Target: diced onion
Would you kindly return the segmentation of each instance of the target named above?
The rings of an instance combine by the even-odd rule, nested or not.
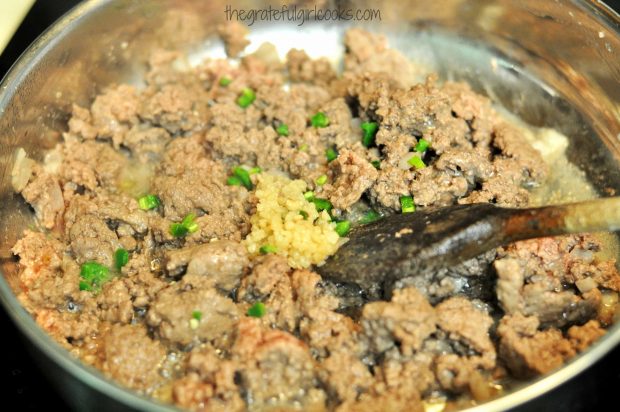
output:
[[[252,55],[254,56],[263,62],[269,65],[276,65],[280,63],[280,59],[276,47],[272,43],[268,42],[263,42],[258,48]]]
[[[595,281],[591,278],[585,278],[579,280],[575,282],[575,284],[581,293],[585,293],[597,287],[597,285]]]
[[[26,186],[33,172],[33,168],[35,163],[32,159],[28,158],[26,153],[24,149],[20,147],[16,151],[15,155],[15,159],[13,168],[11,172],[11,182],[13,187],[16,192],[21,192]]]

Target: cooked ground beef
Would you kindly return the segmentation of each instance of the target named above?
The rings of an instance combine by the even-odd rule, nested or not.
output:
[[[518,242],[430,276],[405,278],[393,285],[384,300],[369,302],[360,290],[323,281],[311,266],[290,265],[290,259],[267,247],[260,253],[248,253],[246,238],[268,192],[255,193],[263,172],[301,180],[316,199],[332,202],[331,216],[358,224],[358,215],[371,209],[387,215],[400,212],[399,197],[412,195],[418,208],[486,201],[508,206],[527,206],[530,186],[544,184],[546,169],[543,159],[492,106],[491,102],[461,83],[439,82],[433,75],[420,82],[420,68],[389,47],[384,37],[353,28],[345,36],[344,72],[338,74],[327,59],[311,59],[303,50],[290,50],[283,65],[268,44],[235,64],[225,60],[208,60],[191,70],[177,68],[178,52],[154,51],[144,89],[123,85],[110,85],[87,107],[74,106],[68,129],[53,153],[61,162],[57,168],[20,158],[27,172],[15,189],[33,206],[40,228],[27,230],[12,249],[21,264],[19,299],[43,328],[69,351],[123,385],[191,410],[224,411],[287,409],[350,411],[371,410],[423,410],[422,401],[442,396],[457,405],[493,398],[506,377],[526,378],[551,371],[594,342],[610,322],[609,297],[620,291],[620,277],[613,261],[600,258],[601,242],[591,234]],[[244,26],[232,24],[218,28],[229,56],[237,56],[247,45]],[[276,197],[269,204],[290,220],[269,222],[274,238],[295,221],[307,218]],[[362,122],[377,124],[373,143],[362,145]],[[426,167],[412,167],[407,161],[417,155]],[[328,120],[319,126],[310,120],[319,112]],[[154,204],[142,205],[144,195],[155,195]],[[237,101],[243,94],[255,97],[246,105]],[[431,147],[416,152],[415,146],[426,141]],[[87,272],[94,263],[100,272]]]

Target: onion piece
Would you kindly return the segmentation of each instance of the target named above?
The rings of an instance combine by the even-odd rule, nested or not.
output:
[[[581,293],[585,293],[597,287],[597,283],[591,278],[587,278],[581,279],[575,282],[575,284]]]
[[[268,65],[279,65],[281,62],[276,47],[272,43],[268,42],[263,42],[253,54],[251,55]]]
[[[16,150],[14,164],[11,173],[11,184],[16,192],[21,192],[25,188],[33,173],[33,170],[35,163],[32,159],[28,158],[25,150],[21,147]]]

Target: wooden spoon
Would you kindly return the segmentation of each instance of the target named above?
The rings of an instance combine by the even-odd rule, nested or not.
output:
[[[433,271],[461,263],[491,249],[519,240],[572,233],[620,230],[620,197],[612,197],[570,204],[523,209],[503,208],[486,203],[459,205],[430,210],[422,210],[412,213],[396,214],[375,222],[354,228],[351,232],[348,241],[316,271],[331,281],[357,284],[363,288]]]

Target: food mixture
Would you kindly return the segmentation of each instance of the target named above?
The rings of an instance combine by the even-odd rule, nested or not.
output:
[[[62,142],[39,163],[19,152],[13,175],[13,186],[34,209],[39,226],[28,229],[12,249],[21,266],[19,299],[45,331],[74,355],[122,385],[186,409],[212,411],[273,410],[351,411],[449,409],[464,407],[501,395],[514,382],[551,372],[598,340],[613,321],[620,283],[615,261],[603,257],[601,238],[590,234],[522,241],[429,276],[404,278],[373,299],[322,279],[313,269],[336,251],[352,229],[395,213],[416,213],[416,209],[479,202],[522,208],[530,204],[532,189],[546,185],[547,163],[518,127],[497,112],[488,100],[462,83],[442,82],[433,76],[418,84],[416,66],[387,45],[384,37],[353,28],[346,33],[343,71],[338,73],[326,58],[312,59],[302,50],[291,50],[282,63],[270,44],[235,59],[247,44],[242,26],[231,25],[220,28],[230,59],[209,59],[190,69],[179,52],[154,51],[143,88],[124,84],[107,87],[87,108],[75,105]]]

